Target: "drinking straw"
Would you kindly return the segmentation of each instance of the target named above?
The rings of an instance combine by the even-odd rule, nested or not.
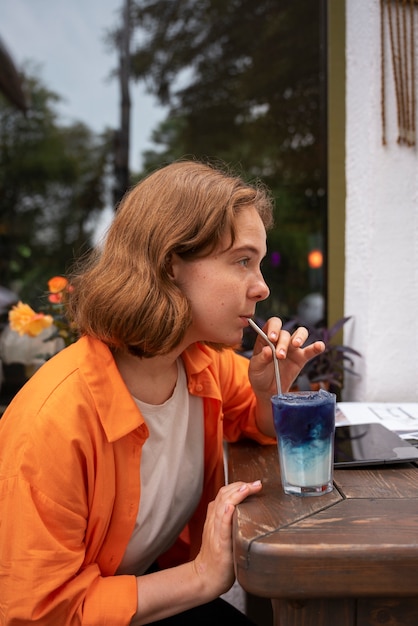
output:
[[[276,349],[275,345],[274,345],[263,331],[250,317],[248,321],[250,325],[266,342],[271,349],[272,350],[275,374],[277,390],[277,395],[280,395],[282,393],[278,361],[276,353]]]

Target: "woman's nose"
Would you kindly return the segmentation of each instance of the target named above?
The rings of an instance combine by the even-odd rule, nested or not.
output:
[[[252,288],[252,297],[258,300],[263,300],[267,299],[270,293],[270,290],[263,277],[260,272],[260,275],[257,280],[254,284]]]

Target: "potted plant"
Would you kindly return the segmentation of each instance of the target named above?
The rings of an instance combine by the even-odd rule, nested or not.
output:
[[[329,328],[320,324],[311,326],[296,318],[291,320],[284,324],[285,329],[292,333],[299,326],[305,326],[309,332],[308,342],[323,341],[325,345],[325,351],[314,358],[305,365],[295,382],[295,389],[304,390],[323,388],[339,393],[343,386],[345,374],[360,375],[354,370],[355,362],[353,357],[362,357],[358,351],[346,345],[335,343],[335,337],[343,327],[351,319],[351,315],[340,319]]]

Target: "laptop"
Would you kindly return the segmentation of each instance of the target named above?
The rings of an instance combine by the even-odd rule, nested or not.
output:
[[[356,467],[372,465],[393,464],[399,463],[418,462],[418,449],[395,433],[379,423],[358,424],[337,426],[335,432],[334,461],[334,467],[338,468],[345,467]]]

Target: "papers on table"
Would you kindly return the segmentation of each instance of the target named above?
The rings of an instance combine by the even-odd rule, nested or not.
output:
[[[337,404],[336,425],[369,423],[371,422],[380,423],[387,428],[399,434],[402,438],[409,439],[418,439],[418,403],[386,403],[341,402]]]

